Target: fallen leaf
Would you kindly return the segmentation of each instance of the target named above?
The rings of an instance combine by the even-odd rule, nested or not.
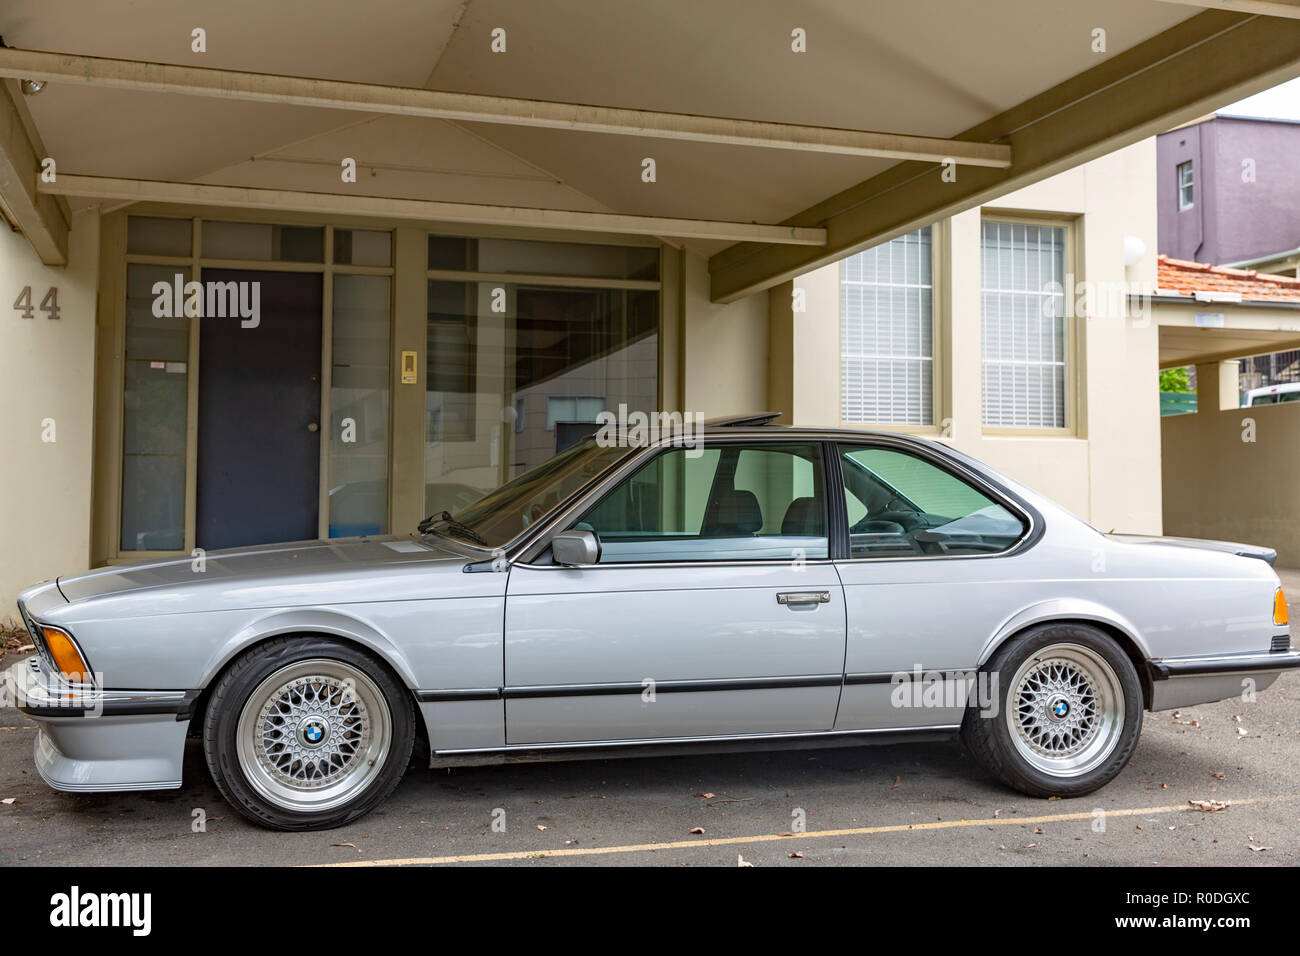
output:
[[[711,792],[702,792],[698,793],[695,793],[694,796],[706,799],[711,799],[715,797],[715,794]]]
[[[689,830],[689,834],[703,835],[705,832],[704,828],[700,827],[694,827]]]
[[[1253,841],[1248,843],[1249,849],[1254,852],[1260,852],[1267,851],[1272,849],[1271,847],[1263,846],[1259,846],[1255,845]]]
[[[1225,772],[1210,772],[1210,775],[1215,778],[1221,780],[1225,778]]]
[[[544,831],[548,829],[548,827],[547,826],[538,824],[536,827],[539,831]]]
[[[1216,812],[1224,810],[1230,805],[1230,801],[1206,800],[1202,801],[1188,800],[1190,805],[1204,812]]]
[[[899,787],[901,783],[901,776],[896,776],[896,777],[891,786],[891,790]]]
[[[791,853],[787,856],[792,859],[802,859],[806,857],[800,852],[796,851]]]
[[[1033,833],[1038,834],[1043,834],[1044,830],[1040,827],[1035,826]]]
[[[1001,851],[1005,851],[1007,849],[1005,845],[999,845],[998,849]]]

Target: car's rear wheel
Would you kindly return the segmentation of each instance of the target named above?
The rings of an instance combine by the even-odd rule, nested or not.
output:
[[[962,728],[963,741],[991,773],[1010,786],[1032,796],[1081,796],[1102,787],[1122,771],[1136,746],[1141,729],[1143,702],[1140,682],[1134,664],[1112,638],[1100,630],[1085,624],[1061,623],[1035,627],[1002,646],[985,667],[997,706],[987,709],[976,703],[967,709]]]
[[[370,811],[396,787],[407,766],[415,738],[415,714],[411,696],[383,664],[351,644],[327,638],[279,639],[258,646],[231,665],[215,686],[205,716],[204,743],[208,766],[222,794],[244,815],[265,826],[285,830],[324,829],[348,823]]]

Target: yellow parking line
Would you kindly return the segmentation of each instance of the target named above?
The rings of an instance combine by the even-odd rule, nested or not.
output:
[[[5,726],[0,726],[0,731],[26,730],[35,729],[36,725]]]
[[[772,834],[614,846],[470,854],[436,857],[418,857],[368,861],[350,861],[311,865],[319,867],[358,867],[432,865],[455,863],[474,863],[560,857],[593,856],[691,848],[750,844],[789,840],[800,842],[815,839],[983,826],[1018,825],[1087,820],[1094,818],[1093,811],[1031,817],[997,818],[946,821],[813,831],[793,834]],[[1189,804],[1112,810],[1105,810],[1106,817],[1189,812],[1204,812]],[[1229,801],[1232,807],[1260,803],[1289,800],[1300,800],[1300,796],[1280,796]]]

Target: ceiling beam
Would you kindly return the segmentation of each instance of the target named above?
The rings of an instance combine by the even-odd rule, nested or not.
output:
[[[56,198],[38,193],[37,182],[43,151],[29,136],[21,115],[13,99],[9,84],[0,84],[0,208],[15,228],[23,234],[46,265],[63,265],[67,264],[69,223]]]
[[[1210,11],[1197,15],[1156,36],[961,134],[967,140],[1008,142],[1016,159],[1011,169],[962,169],[953,181],[945,181],[940,166],[916,162],[903,162],[786,220],[787,225],[826,227],[830,240],[818,250],[797,250],[747,243],[722,250],[710,258],[711,298],[727,303],[957,213],[989,203],[1010,192],[1099,157],[1300,74],[1300,22]]]
[[[545,101],[124,60],[0,48],[0,76],[43,80],[62,84],[133,90],[491,124],[524,126],[902,160],[952,161],[958,165],[1005,168],[1013,161],[1009,145],[889,133]]]
[[[505,206],[190,183],[97,177],[59,173],[55,182],[37,184],[42,194],[105,200],[176,203],[340,215],[357,215],[391,218],[653,236],[819,246],[827,242],[825,229],[708,220],[686,219]]]
[[[1281,2],[1277,0],[1161,0],[1161,2],[1171,3],[1208,9],[1215,9],[1267,16],[1300,19],[1300,4]]]

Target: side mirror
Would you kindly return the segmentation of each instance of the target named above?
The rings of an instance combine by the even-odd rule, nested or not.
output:
[[[601,546],[598,538],[594,532],[587,530],[569,530],[556,535],[551,541],[553,557],[556,563],[564,566],[590,565],[598,563],[601,555]]]

